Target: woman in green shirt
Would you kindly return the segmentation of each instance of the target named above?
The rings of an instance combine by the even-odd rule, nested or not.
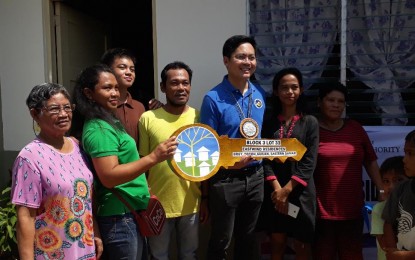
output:
[[[177,146],[175,137],[170,138],[161,144],[151,153],[147,156],[140,158],[133,138],[127,134],[122,125],[115,115],[119,93],[117,82],[112,70],[105,65],[98,64],[86,68],[78,77],[74,91],[74,103],[77,109],[74,115],[72,133],[76,136],[81,137],[83,148],[90,157],[97,176],[95,187],[95,198],[97,203],[96,216],[103,239],[104,247],[104,256],[110,259],[145,259],[146,256],[143,237],[139,233],[137,224],[131,212],[113,193],[110,189],[115,189],[137,210],[146,209],[149,198],[149,192],[144,172],[159,162],[172,158]]]

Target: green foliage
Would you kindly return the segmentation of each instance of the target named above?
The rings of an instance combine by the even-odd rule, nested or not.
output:
[[[1,192],[0,197],[0,250],[0,259],[18,259],[17,241],[15,232],[17,219],[16,210],[15,205],[11,203],[10,198],[11,190],[10,185]]]

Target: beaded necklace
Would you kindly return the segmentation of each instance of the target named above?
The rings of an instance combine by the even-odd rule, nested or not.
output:
[[[286,130],[286,133],[285,138],[290,138],[290,137],[292,133],[296,123],[301,117],[300,115],[295,115],[292,119],[290,123],[290,125],[287,132]],[[279,132],[279,139],[284,138],[285,126],[285,121],[282,115],[278,115],[278,120],[279,120],[281,124]]]
[[[245,118],[250,118],[251,116],[253,95],[252,95],[253,93],[252,92],[248,94],[249,98],[248,101],[247,116],[245,117],[244,111],[243,110],[241,106],[238,102],[237,98],[235,97],[234,93],[231,92],[231,94],[235,101],[235,106],[241,120],[245,119]],[[242,107],[244,102],[242,96]]]

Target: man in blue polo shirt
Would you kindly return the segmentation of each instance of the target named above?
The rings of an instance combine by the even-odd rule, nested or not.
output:
[[[254,160],[251,156],[246,156],[233,166],[228,169],[220,169],[216,175],[204,183],[203,198],[209,199],[212,226],[207,259],[211,260],[218,259],[226,259],[227,251],[233,235],[235,237],[234,252],[234,259],[256,259],[255,227],[263,198],[263,172],[261,161]],[[201,123],[207,124],[217,131],[218,135],[226,135],[231,138],[259,138],[265,109],[265,92],[259,87],[252,84],[249,79],[256,70],[256,44],[253,38],[243,35],[235,35],[226,40],[223,47],[223,61],[228,73],[224,77],[222,82],[208,92],[204,97],[200,113]]]

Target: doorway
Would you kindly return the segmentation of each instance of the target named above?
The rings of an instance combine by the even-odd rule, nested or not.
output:
[[[136,79],[134,84],[129,90],[132,96],[147,106],[149,100],[154,97],[154,74],[152,16],[152,0],[143,1],[129,0],[109,0],[105,1],[99,0],[62,0],[60,1],[52,1],[50,9],[52,21],[56,21],[52,26],[52,50],[56,52],[53,59],[54,80],[71,89],[77,76],[82,69],[99,61],[100,57],[106,49],[117,47],[129,49],[136,58]]]

